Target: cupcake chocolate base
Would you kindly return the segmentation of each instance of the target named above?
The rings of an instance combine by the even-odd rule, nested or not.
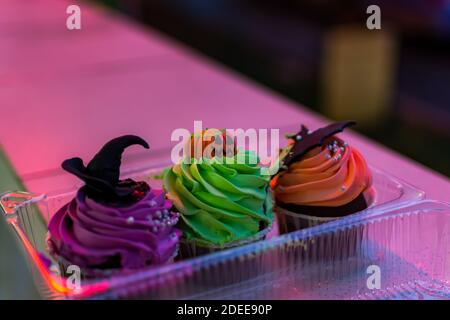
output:
[[[276,203],[283,208],[292,212],[300,213],[304,213],[310,216],[328,218],[335,218],[345,216],[350,214],[356,212],[366,209],[368,207],[367,202],[362,192],[359,196],[352,201],[344,205],[336,207],[314,206],[308,206],[291,204],[281,203]]]
[[[305,206],[290,204],[288,204],[277,202],[275,210],[278,219],[280,232],[281,234],[295,231],[301,229],[309,228],[323,223],[332,221],[344,216],[346,216],[366,209],[370,204],[362,192],[356,199],[345,205],[337,207]]]

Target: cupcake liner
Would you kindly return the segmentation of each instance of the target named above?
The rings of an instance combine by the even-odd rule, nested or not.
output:
[[[80,280],[90,280],[95,279],[106,278],[120,274],[122,275],[132,273],[144,268],[156,267],[174,262],[179,253],[180,245],[178,244],[171,258],[168,259],[165,263],[156,265],[149,265],[145,267],[137,269],[128,269],[118,268],[102,269],[85,267],[81,267],[69,261],[63,257],[59,255],[55,254],[54,250],[51,249],[51,243],[47,240],[47,251],[50,253],[58,268],[60,276],[63,278],[67,278],[74,275],[72,274],[74,273],[68,272],[70,266],[78,266],[80,269]]]
[[[342,248],[338,249],[332,244],[338,242],[339,244],[339,239],[336,239],[331,236],[325,236],[317,237],[312,241],[308,241],[302,244],[304,250],[302,254],[308,259],[313,260],[317,258],[314,254],[316,252],[323,252],[321,256],[323,260],[318,262],[333,260],[338,260],[356,256],[360,248],[362,237],[362,233],[355,233],[354,235],[348,238]],[[341,217],[318,217],[295,213],[289,211],[279,207],[276,207],[277,218],[279,225],[280,234],[292,232],[302,229],[310,228],[318,225],[339,219]]]
[[[280,233],[282,234],[292,232],[297,230],[309,228],[328,222],[335,220],[340,218],[332,217],[333,218],[324,217],[320,217],[310,216],[289,211],[278,206],[276,206],[275,211],[277,215],[279,225]]]
[[[310,215],[303,213],[299,213],[291,211],[280,206],[275,203],[274,207],[274,211],[276,214],[279,225],[279,230],[281,234],[287,233],[302,229],[310,228],[318,225],[336,220],[342,217],[321,217]],[[368,209],[374,204],[375,200],[375,190],[372,189],[374,188],[370,188],[362,193],[366,201]],[[347,214],[351,214],[356,212],[350,212]]]
[[[208,254],[244,245],[250,243],[270,238],[273,234],[271,233],[274,224],[272,220],[272,223],[265,228],[254,235],[250,237],[243,239],[232,241],[223,245],[216,245],[200,239],[181,239],[180,242],[179,259],[186,259]]]
[[[149,265],[149,266],[137,269],[99,269],[80,267],[80,280],[82,285],[84,281],[88,281],[98,279],[103,279],[108,278],[119,275],[124,275],[134,273],[145,268],[159,267],[168,264],[173,263],[178,252],[177,249],[177,253],[166,262],[166,263],[158,265]],[[60,275],[62,279],[67,279],[75,274],[67,272],[69,267],[74,264],[67,261],[62,258],[56,258],[57,265],[59,269]]]
[[[81,267],[80,268],[81,273],[80,276],[81,281],[86,280],[100,279],[104,278],[108,278],[113,276],[122,275],[133,273],[144,268],[158,267],[164,265],[174,262],[179,250],[177,250],[176,254],[163,264],[157,265],[149,265],[145,267],[138,269],[100,269]],[[67,273],[69,267],[74,264],[67,261],[62,258],[58,257],[56,260],[62,278],[67,278],[74,275],[72,273]]]

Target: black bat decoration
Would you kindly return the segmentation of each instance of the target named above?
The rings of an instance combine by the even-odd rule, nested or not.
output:
[[[316,147],[320,146],[324,144],[326,139],[338,133],[343,131],[345,128],[357,124],[353,121],[345,121],[328,125],[313,132],[309,132],[308,128],[302,124],[301,129],[298,133],[294,135],[288,136],[295,141],[290,151],[282,161],[283,162],[281,168],[284,169],[290,165],[295,162],[301,157],[309,151]]]
[[[149,150],[149,144],[140,137],[132,135],[126,135],[114,139],[105,144],[97,154],[92,159],[85,168],[83,160],[77,157],[65,160],[62,164],[62,168],[68,172],[73,174],[85,182],[85,187],[90,196],[103,199],[114,200],[119,202],[130,196],[136,189],[136,183],[130,183],[130,179],[125,183],[121,183],[120,179],[120,170],[122,154],[126,148],[132,145],[140,145]]]

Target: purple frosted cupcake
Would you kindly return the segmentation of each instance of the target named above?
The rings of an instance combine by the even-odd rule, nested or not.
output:
[[[146,182],[141,181],[137,182],[131,179],[119,180],[121,159],[122,152],[129,146],[137,144],[149,149],[148,144],[141,138],[134,136],[124,136],[112,140],[105,145],[85,167],[81,158],[74,158],[63,161],[62,168],[85,181],[85,185],[78,191],[75,198],[55,213],[50,222],[48,243],[51,254],[59,261],[64,272],[66,266],[72,264],[80,267],[84,276],[93,276],[106,275],[112,272],[129,270],[167,263],[176,255],[181,231],[174,227],[178,220],[179,214],[170,210],[172,203],[166,199],[163,190],[152,190]]]

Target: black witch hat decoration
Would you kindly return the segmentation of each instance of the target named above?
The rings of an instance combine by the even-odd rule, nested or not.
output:
[[[105,144],[97,154],[92,159],[85,168],[83,160],[77,157],[65,160],[62,164],[63,169],[73,174],[85,182],[85,189],[89,196],[99,200],[107,200],[121,202],[127,202],[136,189],[137,183],[128,179],[126,184],[119,180],[120,176],[120,170],[122,154],[127,147],[134,145],[140,145],[145,148],[149,149],[148,143],[140,137],[132,135],[126,135],[114,139]]]
[[[309,151],[316,147],[323,145],[328,138],[338,133],[343,131],[345,128],[357,124],[353,121],[345,121],[332,124],[312,132],[310,132],[306,126],[302,125],[300,131],[296,134],[288,136],[290,138],[294,140],[294,144],[289,152],[286,156],[282,161],[281,170],[286,169],[290,165],[295,162],[301,157]]]

